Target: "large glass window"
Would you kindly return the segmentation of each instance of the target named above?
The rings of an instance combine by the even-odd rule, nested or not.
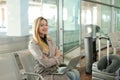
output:
[[[98,11],[101,11],[101,30],[102,30],[104,34],[108,34],[110,29],[109,29],[111,26],[110,27],[111,23],[111,7],[109,7],[101,5],[101,10]]]
[[[114,19],[113,19],[115,24],[114,29],[114,31],[120,31],[120,9],[115,8],[114,11],[115,15],[114,13]]]
[[[63,34],[64,38],[63,47],[63,52],[65,52],[69,50],[78,45],[79,45],[79,24],[80,26],[79,21],[79,14],[80,16],[79,9],[80,9],[79,6],[80,2],[79,4],[79,0],[74,0],[68,1],[70,0],[64,0],[63,5],[64,5],[63,8],[63,21],[64,25],[63,23],[64,29],[64,36]],[[68,3],[69,1],[69,5]]]
[[[119,6],[120,8],[120,0],[114,0],[114,4],[115,6]]]
[[[29,32],[31,35],[32,31],[32,25],[35,19],[43,14],[41,14],[41,10],[42,6],[41,8],[41,2],[35,1],[30,0],[29,2],[28,11],[28,20],[29,24],[28,22],[29,26],[29,30],[30,28]]]
[[[97,36],[102,35],[106,36],[106,34],[108,34],[110,30],[109,28],[111,27],[111,8],[107,6],[102,5],[89,2],[83,1],[82,4],[81,19],[82,28],[83,34],[82,33],[83,43],[84,41],[84,37],[88,36],[88,35],[94,38],[97,38]],[[102,44],[103,46],[107,44],[106,43],[105,41],[102,41]],[[94,34],[94,31],[93,31],[95,27],[96,30]]]
[[[46,18],[47,18],[48,22],[49,30],[48,28],[49,31],[48,32],[50,36],[50,38],[51,36],[54,41],[55,42],[57,43],[57,32],[58,24],[57,20],[58,22],[57,17],[57,1],[55,0],[44,0],[46,1],[43,0],[42,5],[42,16]]]

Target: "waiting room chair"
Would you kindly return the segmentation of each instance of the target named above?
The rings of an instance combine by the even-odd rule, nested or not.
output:
[[[15,59],[14,55],[11,53],[3,53],[5,54],[0,54],[0,80],[22,80],[22,77],[19,71],[19,68]]]
[[[37,78],[35,77],[38,77],[42,80],[44,80],[42,76],[40,74],[34,73],[34,59],[30,52],[28,51],[30,50],[21,50],[23,51],[18,51],[17,54],[19,58],[24,70],[23,73],[25,75],[27,75],[27,80],[36,80]]]
[[[109,33],[109,37],[113,48],[113,53],[116,54],[119,50],[120,52],[120,39],[119,35],[120,37],[120,32],[111,32],[113,33]]]

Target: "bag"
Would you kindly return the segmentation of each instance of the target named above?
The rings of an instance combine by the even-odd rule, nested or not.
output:
[[[92,68],[92,80],[119,80],[118,77],[119,76],[118,73],[115,73],[120,71],[119,70],[119,69],[116,68],[117,71],[115,72],[115,71],[111,71],[114,73],[109,73],[109,71],[106,71],[106,69],[109,65],[110,64],[112,63],[110,62],[109,62],[111,58],[110,59],[111,55],[109,55],[109,45],[110,41],[109,38],[105,38],[105,36],[104,39],[107,39],[107,57],[106,55],[104,61],[102,61],[103,60],[103,58],[100,58],[101,48],[100,41],[103,37],[101,38],[99,38],[99,60],[97,62],[93,63]],[[118,66],[119,68],[119,65],[115,65],[113,66]],[[106,62],[106,64],[103,64],[104,63]],[[102,63],[101,62],[101,61],[104,62]],[[113,56],[112,55],[112,57],[113,57]],[[99,69],[98,70],[98,68],[99,68]],[[105,69],[104,70],[104,68],[105,68]]]

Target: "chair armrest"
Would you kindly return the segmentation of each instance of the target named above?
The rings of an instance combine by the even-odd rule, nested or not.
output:
[[[44,80],[44,78],[39,74],[32,72],[22,72],[23,76],[24,75],[36,76],[40,78],[40,80]]]
[[[24,75],[28,75],[37,76],[42,80],[44,80],[44,79],[40,74],[29,72],[24,72]]]

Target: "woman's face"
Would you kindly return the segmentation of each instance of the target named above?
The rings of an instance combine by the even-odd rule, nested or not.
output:
[[[46,20],[41,20],[39,28],[39,33],[41,37],[45,37],[43,36],[46,35],[48,32],[48,22],[47,24]]]

